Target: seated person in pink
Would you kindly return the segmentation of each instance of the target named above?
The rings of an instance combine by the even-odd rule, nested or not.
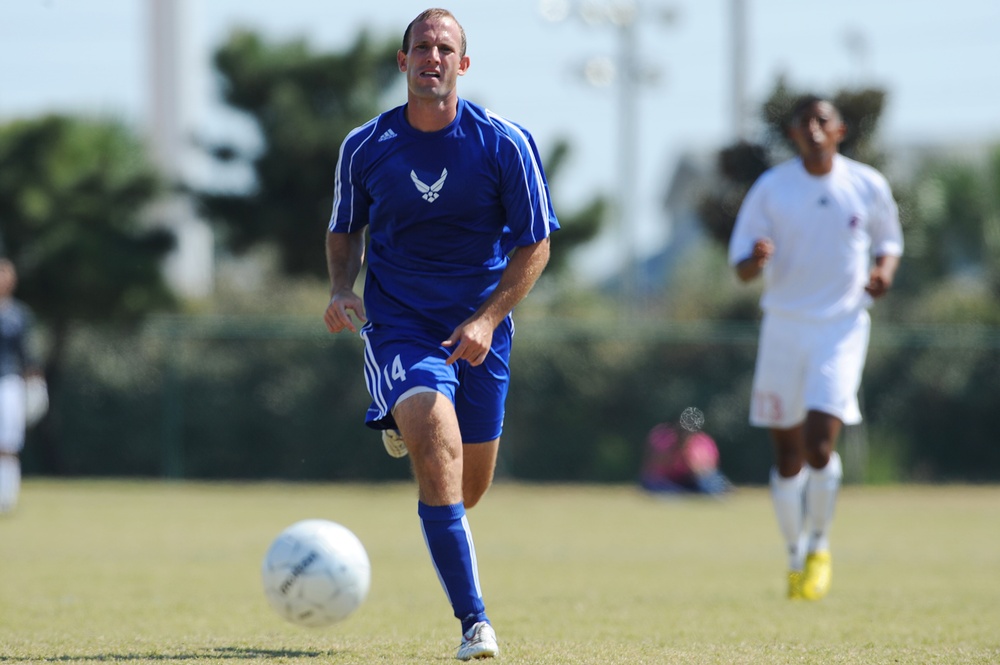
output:
[[[701,431],[691,431],[665,422],[652,427],[647,437],[647,446],[640,481],[643,488],[656,492],[692,492],[712,494],[721,494],[733,488],[730,482],[718,469],[719,457],[718,449],[712,437]]]

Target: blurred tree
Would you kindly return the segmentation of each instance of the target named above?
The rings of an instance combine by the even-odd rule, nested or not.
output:
[[[551,153],[542,160],[550,187],[554,191],[553,196],[555,209],[561,228],[553,241],[551,256],[544,275],[551,276],[565,273],[573,250],[596,237],[611,205],[607,197],[599,194],[579,207],[566,209],[557,198],[558,189],[555,185],[563,172],[563,168],[571,152],[570,143],[564,139],[560,139],[556,143]]]
[[[380,101],[399,76],[395,58],[398,41],[376,43],[364,32],[344,53],[315,53],[304,40],[270,44],[253,31],[237,30],[216,51],[214,61],[220,77],[224,102],[250,116],[260,132],[263,146],[257,153],[234,145],[209,145],[209,152],[220,161],[242,161],[251,164],[256,180],[251,192],[197,191],[205,215],[221,229],[220,242],[238,255],[260,243],[273,243],[279,250],[281,269],[288,274],[326,276],[322,234],[332,209],[333,181],[341,141],[350,131],[381,112]]]
[[[224,102],[250,116],[260,131],[263,147],[257,152],[230,145],[209,144],[205,147],[217,160],[249,163],[256,178],[251,192],[196,191],[205,215],[222,229],[221,243],[238,254],[266,242],[278,247],[281,269],[290,276],[327,277],[322,234],[332,208],[333,180],[341,142],[347,133],[387,108],[384,99],[396,83],[403,83],[394,58],[400,43],[395,39],[378,43],[364,33],[343,53],[316,53],[302,40],[271,44],[254,32],[238,29],[215,53],[215,64],[221,79]],[[557,207],[564,230],[559,235],[547,274],[563,268],[571,248],[595,236],[608,203],[599,197],[568,213]],[[550,181],[557,175],[570,150],[566,141],[558,142],[545,164]]]
[[[898,189],[906,224],[906,270],[901,270],[893,289],[908,300],[909,319],[1000,324],[1000,148],[993,148],[984,165],[969,159],[932,158],[922,165],[910,183]]]
[[[1000,392],[1000,347],[996,332],[1000,316],[1000,148],[994,146],[985,161],[975,156],[929,158],[905,187],[896,187],[903,215],[906,252],[889,298],[880,302],[876,310],[889,318],[919,325],[896,333],[894,342],[900,346],[881,352],[867,370],[866,406],[882,439],[888,440],[912,476],[924,480],[994,480],[1000,467],[1000,450],[993,444],[1000,421],[995,399]],[[927,323],[939,325],[946,331],[930,344],[918,340]]]
[[[708,236],[723,248],[727,247],[738,212],[744,198],[756,179],[769,167],[794,155],[795,148],[787,132],[791,112],[797,99],[807,92],[792,89],[783,78],[779,78],[760,111],[763,127],[759,143],[742,141],[723,148],[717,156],[717,179],[702,197],[698,205],[698,217]],[[885,92],[879,89],[868,88],[855,90],[842,90],[833,95],[832,100],[840,110],[848,129],[840,151],[846,155],[877,167],[882,160],[881,155],[875,151],[873,140],[885,102]],[[744,319],[757,317],[757,307],[747,307],[745,299],[737,299],[728,310],[721,313],[722,318]]]
[[[794,147],[787,133],[790,113],[796,100],[807,92],[794,90],[780,77],[761,109],[761,118],[764,122],[761,143],[753,143],[742,141],[724,148],[720,151],[717,164],[720,179],[716,186],[704,196],[699,206],[699,216],[709,236],[722,245],[727,245],[743,198],[756,179],[770,166],[794,155]],[[885,100],[885,92],[880,89],[841,90],[834,95],[832,100],[840,110],[849,130],[840,148],[843,154],[876,166],[881,162],[881,157],[874,149],[872,139],[878,126]]]
[[[881,155],[875,151],[873,141],[884,109],[886,94],[884,90],[873,88],[843,89],[833,94],[832,101],[840,111],[847,128],[846,135],[840,146],[840,153],[878,167],[882,160]],[[795,154],[796,150],[787,130],[794,104],[799,97],[808,93],[804,90],[792,90],[783,78],[779,78],[773,91],[762,107],[761,116],[765,124],[765,147],[777,152],[779,148],[784,151],[778,156],[786,158]]]
[[[150,311],[172,307],[174,299],[161,277],[160,261],[173,246],[174,236],[165,230],[152,228],[142,214],[160,191],[159,180],[140,139],[121,123],[53,115],[0,125],[0,231],[4,253],[14,261],[19,271],[18,296],[29,303],[50,336],[46,370],[55,412],[61,371],[73,321],[122,322],[137,321]],[[56,436],[45,436],[49,472],[60,472]],[[56,426],[47,418],[42,427]]]

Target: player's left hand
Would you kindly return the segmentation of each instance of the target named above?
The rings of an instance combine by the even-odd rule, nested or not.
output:
[[[459,325],[442,345],[447,348],[454,347],[453,351],[445,363],[450,365],[460,359],[466,360],[473,366],[477,366],[483,363],[488,355],[491,347],[494,329],[483,319],[472,318]]]
[[[874,298],[882,297],[888,291],[891,286],[891,280],[885,272],[877,267],[871,270],[869,281],[864,290]]]

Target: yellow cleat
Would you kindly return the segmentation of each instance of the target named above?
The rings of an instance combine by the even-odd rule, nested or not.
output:
[[[802,593],[803,573],[800,571],[789,571],[788,576],[788,598],[792,600],[800,600],[804,598]]]
[[[830,588],[832,575],[832,559],[829,551],[813,552],[807,556],[801,589],[802,597],[808,600],[819,600],[826,596]]]

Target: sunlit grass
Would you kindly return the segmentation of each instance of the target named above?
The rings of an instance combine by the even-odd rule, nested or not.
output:
[[[501,661],[513,663],[1000,663],[1000,487],[849,487],[843,492],[833,537],[835,571],[832,595],[820,603],[789,602],[783,597],[784,559],[766,490],[746,487],[724,500],[658,500],[629,487],[533,486],[499,483],[470,515],[488,608],[501,640]],[[414,490],[410,485],[178,484],[151,482],[41,481],[28,479],[17,514],[0,519],[0,662],[380,663],[450,662],[458,641],[458,627],[430,565],[417,522]],[[330,518],[352,528],[367,546],[373,567],[372,593],[357,614],[330,629],[309,630],[285,624],[265,604],[259,581],[259,563],[271,539],[288,524],[306,517]]]

